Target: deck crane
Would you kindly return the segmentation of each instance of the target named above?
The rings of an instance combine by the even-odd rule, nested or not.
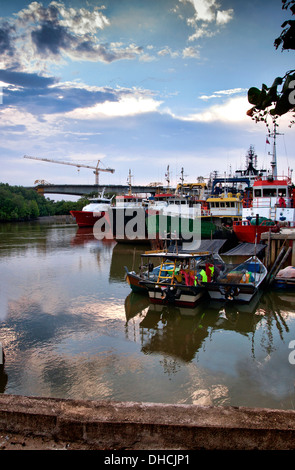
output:
[[[103,169],[99,167],[100,160],[98,160],[96,167],[82,164],[68,162],[64,162],[56,160],[46,159],[48,158],[42,158],[25,155],[24,158],[38,160],[55,163],[69,165],[78,167],[79,171],[80,167],[87,168],[95,170],[93,173],[95,174],[95,184],[98,185],[99,181],[99,173],[100,171],[114,173],[115,171],[114,169],[108,168]]]

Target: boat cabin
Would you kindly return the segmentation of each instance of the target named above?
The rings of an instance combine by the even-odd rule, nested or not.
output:
[[[116,198],[116,207],[119,208],[131,208],[144,207],[148,205],[148,201],[146,196],[143,196],[135,194],[133,195],[117,195]]]
[[[112,198],[110,199],[98,196],[99,197],[89,199],[89,203],[85,206],[83,207],[82,212],[94,212],[94,213],[103,211],[107,211],[111,205],[112,201]]]
[[[209,197],[206,202],[209,206],[209,211],[211,216],[224,218],[225,217],[233,217],[233,218],[242,216],[242,200],[239,193],[235,196],[230,193],[226,195],[222,195],[218,197]]]
[[[259,217],[264,217],[277,222],[295,223],[295,194],[294,189],[291,188],[291,181],[287,178],[267,178],[265,179],[259,179],[253,183],[253,197],[252,206],[243,209],[243,218],[255,217],[258,213]]]

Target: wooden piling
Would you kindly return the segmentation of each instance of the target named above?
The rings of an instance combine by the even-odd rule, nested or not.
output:
[[[281,262],[283,254],[280,256],[282,249],[287,250],[288,256],[285,256],[283,262],[280,266],[280,269],[288,265],[295,266],[295,229],[290,229],[279,233],[263,233],[261,236],[261,243],[265,243],[267,246],[266,251],[265,264],[269,270],[273,270],[272,268],[276,265]]]

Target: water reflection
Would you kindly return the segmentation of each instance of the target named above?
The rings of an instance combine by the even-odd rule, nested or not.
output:
[[[139,326],[142,350],[145,354],[160,353],[176,357],[184,361],[192,361],[196,356],[199,350],[204,347],[204,340],[212,335],[213,330],[234,331],[243,335],[254,335],[257,325],[265,315],[261,313],[259,309],[256,311],[259,298],[252,306],[248,305],[238,306],[212,302],[204,301],[193,309],[153,304],[149,304],[148,297],[132,293],[127,296],[125,303],[125,310],[127,323],[136,315],[140,316]]]
[[[5,389],[7,384],[8,378],[7,374],[5,373],[4,364],[0,364],[0,393],[4,393]]]
[[[113,248],[113,252],[112,259],[110,267],[110,282],[121,282],[125,280],[125,273],[124,266],[127,266],[128,270],[133,270],[138,271],[141,263],[140,262],[141,254],[146,250],[150,249],[150,245],[135,245],[124,243],[117,243]]]
[[[295,369],[288,361],[288,343],[295,338],[295,293],[281,292],[267,292],[253,299],[252,303],[247,305],[212,303],[203,302],[193,309],[151,305],[148,296],[131,293],[125,278],[124,266],[136,270],[140,263],[140,254],[147,248],[96,240],[91,230],[77,230],[77,226],[25,224],[0,226],[0,340],[5,348],[7,360],[4,368],[0,368],[0,393],[12,393],[70,398],[128,400],[173,403],[188,403],[247,406],[264,406],[293,409]]]
[[[142,352],[147,353],[160,352],[174,356],[186,361],[191,361],[203,346],[205,338],[209,337],[214,330],[227,331],[232,331],[252,338],[252,356],[255,357],[255,345],[254,339],[256,330],[263,327],[263,332],[261,338],[261,345],[269,355],[275,348],[274,339],[277,332],[282,342],[286,340],[285,333],[289,333],[288,319],[295,317],[295,294],[272,292],[266,293],[262,291],[248,304],[228,303],[209,301],[203,301],[196,307],[192,309],[165,305],[150,304],[148,297],[140,294],[130,293],[125,299],[125,311],[127,323],[138,314],[140,319],[139,326],[141,337]]]

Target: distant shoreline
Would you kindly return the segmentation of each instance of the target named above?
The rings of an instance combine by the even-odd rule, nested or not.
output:
[[[34,220],[42,223],[54,222],[57,223],[64,223],[71,224],[75,224],[75,220],[73,216],[70,214],[66,214],[62,215],[44,216],[43,216],[36,219]]]
[[[76,222],[74,218],[71,214],[65,214],[61,215],[43,216],[42,216],[32,219],[27,220],[23,219],[15,220],[0,220],[0,224],[22,223],[32,223],[36,222],[43,223],[53,223],[51,222],[57,223],[72,224],[76,224]]]

